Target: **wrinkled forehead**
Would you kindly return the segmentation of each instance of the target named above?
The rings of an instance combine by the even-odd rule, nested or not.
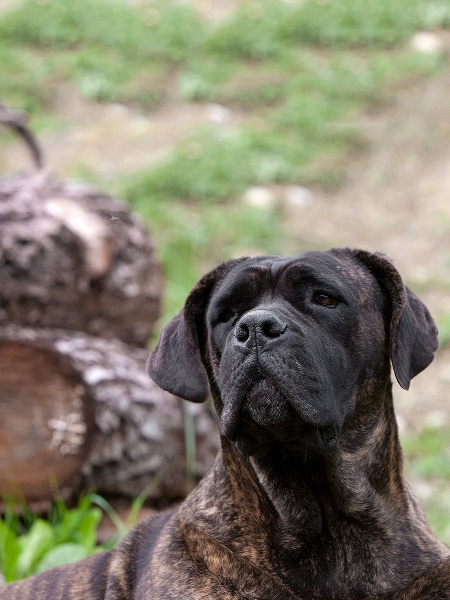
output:
[[[261,289],[273,289],[289,280],[296,280],[300,285],[302,281],[313,281],[320,285],[329,285],[351,296],[355,296],[362,303],[373,297],[379,290],[376,280],[365,265],[358,260],[351,252],[345,249],[326,251],[309,251],[292,257],[284,258],[277,256],[264,256],[249,258],[235,266],[218,285],[215,291],[218,297],[235,293],[242,289],[250,293],[255,293]]]

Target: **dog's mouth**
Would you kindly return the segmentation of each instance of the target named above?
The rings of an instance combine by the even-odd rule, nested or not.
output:
[[[260,378],[248,389],[234,398],[225,399],[224,406],[221,412],[220,429],[222,434],[235,444],[240,453],[247,456],[256,456],[265,454],[269,449],[271,442],[277,442],[282,444],[292,451],[300,451],[310,447],[322,453],[333,448],[338,440],[341,428],[335,424],[318,424],[306,422],[294,409],[292,404],[280,391],[270,379]]]

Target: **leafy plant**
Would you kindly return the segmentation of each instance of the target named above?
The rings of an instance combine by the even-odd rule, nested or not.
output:
[[[84,496],[80,500],[76,508],[68,509],[61,500],[57,500],[48,520],[27,513],[25,519],[20,519],[12,509],[8,510],[5,516],[0,522],[0,569],[3,573],[6,582],[17,580],[40,572],[48,568],[83,558],[87,556],[96,550],[96,531],[102,516],[102,511],[97,507],[93,506],[90,496]]]
[[[37,574],[47,569],[84,558],[94,553],[113,548],[137,521],[138,514],[151,488],[159,483],[159,479],[155,478],[146,490],[131,503],[131,508],[126,521],[121,520],[110,504],[98,494],[90,493],[81,497],[75,508],[70,508],[60,499],[56,500],[47,518],[40,517],[24,508],[20,517],[15,512],[12,503],[7,503],[6,515],[0,519],[0,570],[6,582],[10,582]],[[110,540],[102,545],[97,545],[97,529],[104,514],[108,516],[115,527],[117,532]]]

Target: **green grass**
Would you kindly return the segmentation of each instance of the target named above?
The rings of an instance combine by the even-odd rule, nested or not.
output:
[[[205,202],[221,201],[239,196],[249,185],[260,184],[304,182],[315,183],[323,181],[323,173],[318,173],[314,166],[324,156],[333,156],[337,159],[361,143],[361,137],[352,120],[363,107],[380,102],[381,90],[415,73],[433,73],[439,66],[438,59],[407,52],[399,52],[394,56],[379,52],[360,53],[357,59],[349,52],[339,52],[325,57],[310,49],[302,49],[286,64],[271,63],[260,67],[244,63],[236,70],[234,62],[228,78],[220,82],[206,61],[206,70],[200,60],[195,68],[190,64],[188,73],[181,74],[180,85],[185,97],[192,100],[206,100],[235,105],[244,110],[253,109],[242,126],[224,130],[219,127],[205,127],[195,132],[182,142],[164,162],[136,175],[139,182],[137,186],[149,196],[162,195],[168,199],[184,199]]]
[[[342,0],[338,2],[323,2],[319,4],[313,0],[308,0],[301,9],[294,10],[280,25],[279,34],[285,39],[296,41],[302,40],[310,43],[344,47],[367,46],[384,46],[396,44],[408,40],[416,30],[447,26],[450,22],[450,6],[446,0],[431,2],[427,0],[393,0],[389,2],[382,2],[375,0],[367,0],[363,3],[352,0]]]
[[[433,531],[445,542],[450,545],[450,497],[448,492],[450,485],[450,427],[427,428],[417,435],[412,437],[405,437],[402,441],[405,458],[406,475],[421,502]]]
[[[177,64],[186,60],[202,44],[204,24],[189,6],[174,1],[156,2],[144,11],[124,2],[100,0],[45,0],[41,2],[26,0],[2,16],[0,23],[0,56],[3,60],[0,81],[3,102],[24,105],[18,98],[28,99],[24,107],[33,112],[51,108],[57,85],[63,81],[73,81],[87,98],[100,101],[133,102],[149,109],[162,100],[166,77]]]
[[[382,102],[383,91],[417,73],[431,74],[442,66],[444,58],[416,53],[403,43],[414,31],[432,22],[435,27],[448,25],[450,10],[445,2],[426,3],[422,0],[359,3],[354,0],[320,3],[310,0],[297,7],[281,1],[250,1],[243,4],[228,21],[215,27],[200,18],[188,4],[171,0],[156,2],[141,8],[118,0],[25,0],[4,14],[0,22],[0,86],[4,103],[28,109],[36,117],[50,112],[57,106],[59,84],[70,81],[90,101],[126,103],[146,112],[162,104],[176,76],[180,95],[188,100],[225,103],[246,114],[246,121],[239,129],[225,133],[212,127],[195,133],[181,144],[167,160],[139,178],[148,186],[147,193],[178,199],[211,201],[238,197],[249,184],[340,181],[339,172],[323,173],[317,166],[325,155],[334,157],[334,163],[362,141],[351,119],[363,108]]]
[[[3,40],[15,44],[44,47],[53,50],[75,50],[81,47],[93,47],[112,50],[126,60],[136,61],[141,59],[156,58],[173,61],[178,61],[194,50],[202,41],[203,24],[190,7],[171,0],[156,3],[142,11],[130,4],[116,0],[78,0],[74,2],[67,0],[46,0],[39,2],[32,0],[25,0],[21,4],[4,15],[0,23],[0,35]]]
[[[437,320],[437,324],[439,332],[439,342],[441,347],[445,347],[450,345],[450,313],[445,313]]]
[[[354,0],[326,1],[307,0],[299,5],[267,0],[246,2],[230,19],[211,34],[207,40],[208,48],[212,51],[248,59],[259,60],[275,57],[284,58],[294,44],[307,44],[334,47],[384,47],[405,42],[416,30],[443,27],[450,25],[450,6],[446,0],[439,0],[432,2],[425,0],[394,0],[390,2],[373,0],[358,2]]]

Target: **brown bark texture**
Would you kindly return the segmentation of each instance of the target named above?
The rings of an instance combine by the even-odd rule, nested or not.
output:
[[[146,374],[145,365],[148,355],[146,350],[127,345],[117,340],[108,340],[60,330],[26,328],[11,325],[0,328],[0,496],[24,497],[32,508],[46,510],[57,491],[67,498],[83,489],[95,489],[101,493],[134,497],[146,491],[154,505],[163,505],[181,498],[189,491],[189,486],[202,477],[211,466],[218,448],[219,438],[214,415],[210,406],[187,403],[160,389]],[[186,461],[186,425],[195,432],[191,440],[195,445],[195,460]]]
[[[12,323],[25,326],[48,328],[52,327],[78,331],[107,338],[118,338],[130,344],[144,347],[148,342],[160,313],[163,278],[152,237],[137,217],[132,214],[128,206],[89,185],[81,183],[60,181],[45,170],[22,173],[0,179],[0,325]]]

